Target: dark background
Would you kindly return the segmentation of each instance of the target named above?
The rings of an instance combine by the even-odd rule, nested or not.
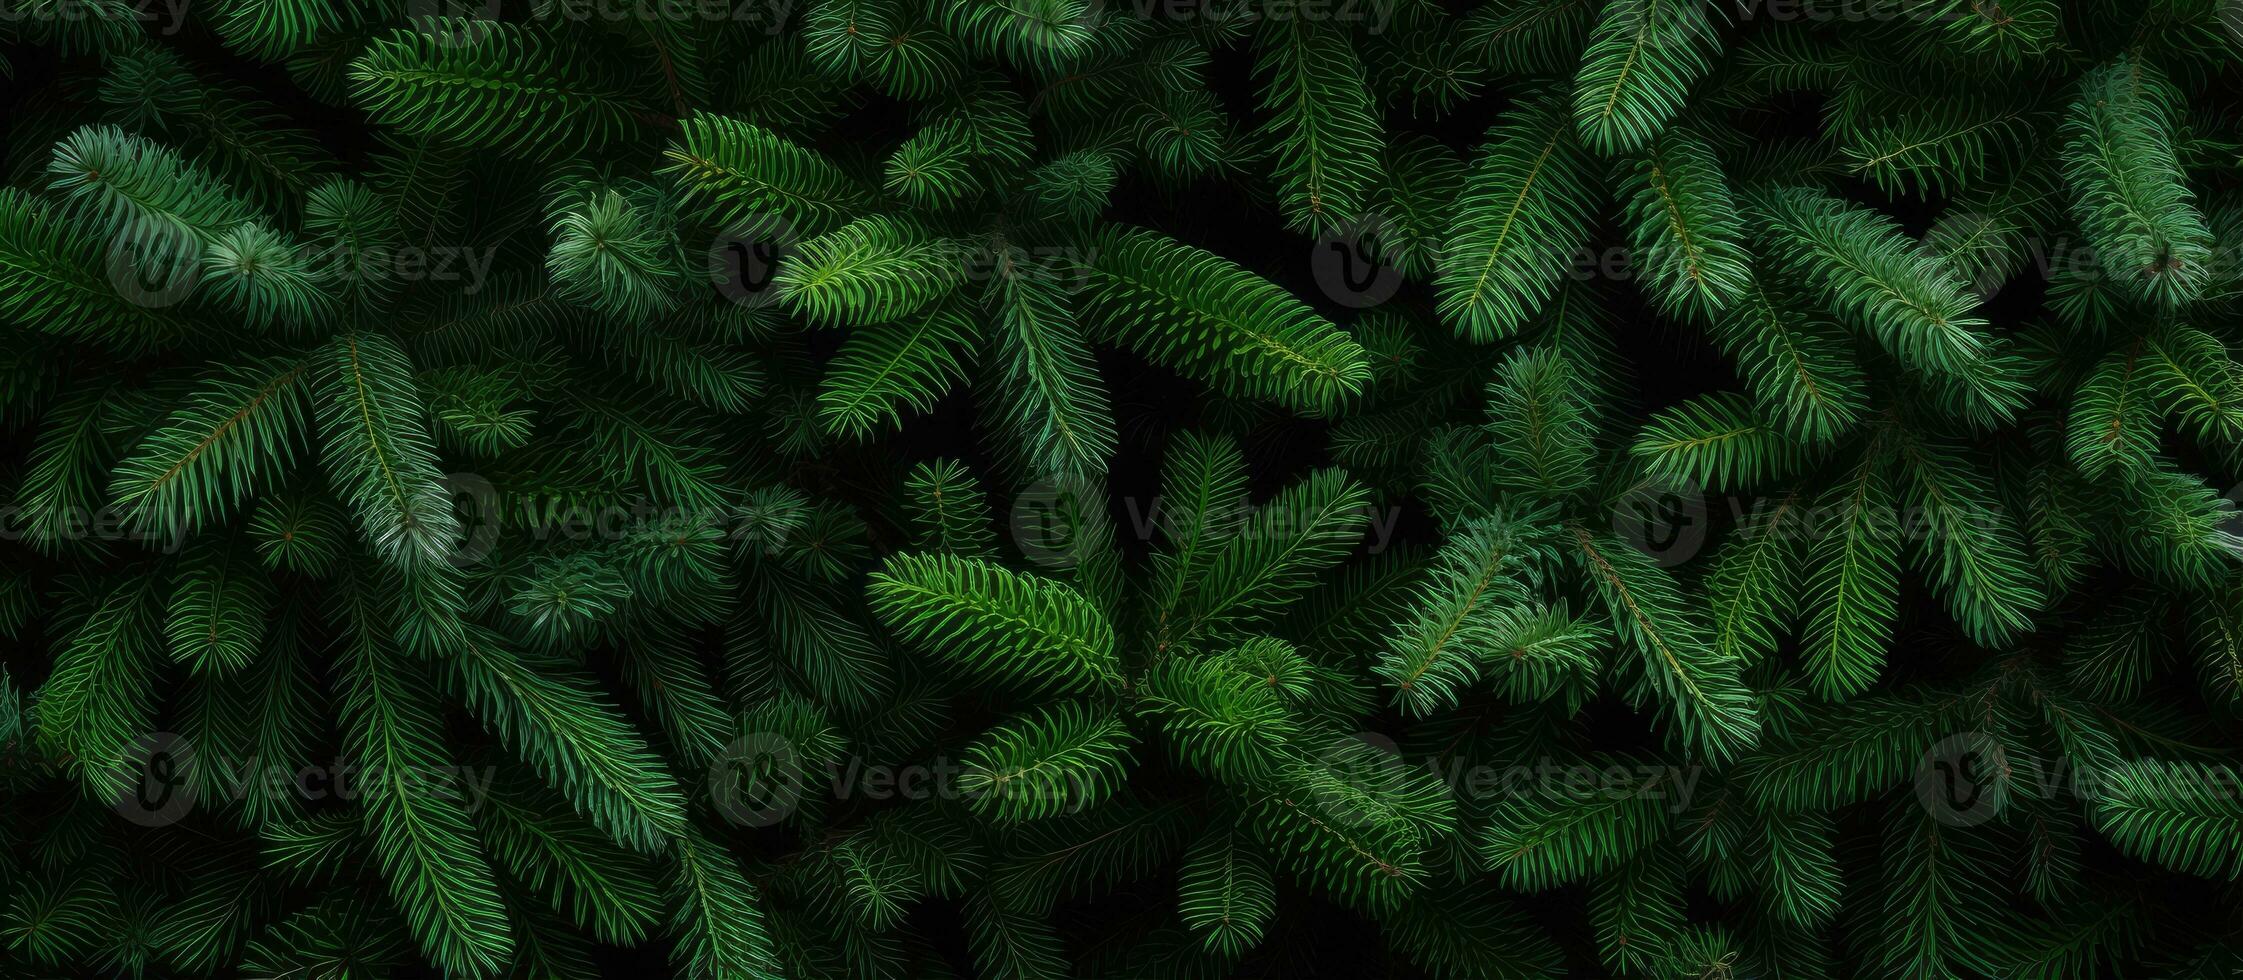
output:
[[[1285,287],[1339,324],[1351,323],[1358,313],[1329,301],[1310,274],[1311,238],[1287,232],[1270,203],[1244,196],[1240,182],[1213,177],[1180,190],[1127,174],[1107,215],[1211,250]],[[1098,362],[1112,394],[1122,443],[1108,480],[1114,501],[1156,497],[1160,460],[1170,434],[1203,424],[1204,387],[1125,352],[1101,348]],[[1297,889],[1284,888],[1282,910],[1261,955],[1242,968],[1240,976],[1413,976],[1362,918]],[[1632,363],[1636,417],[1702,392],[1739,387],[1732,370],[1696,329],[1658,317],[1631,288],[1607,291],[1621,303],[1618,343]],[[976,427],[977,406],[963,387],[900,433],[867,446],[838,449],[830,460],[837,493],[861,492],[868,514],[890,505],[870,489],[893,486],[907,463],[942,456],[965,458],[977,473],[997,472]],[[349,171],[362,165],[372,142],[362,113],[310,100],[286,71],[224,50],[201,21],[191,19],[187,31],[167,39],[205,79],[238,81],[312,131]],[[12,66],[0,126],[10,127],[0,171],[16,176],[44,164],[45,143],[22,145],[10,121],[33,94],[84,105],[76,121],[92,121],[101,111],[84,85],[97,69],[83,58],[64,62],[47,49],[19,43],[4,49]],[[1259,494],[1267,494],[1311,467],[1330,464],[1325,422],[1282,415],[1259,425],[1245,441]],[[1954,629],[1914,575],[1902,577],[1912,591],[1891,673],[1900,679],[1953,673]],[[1495,81],[1475,99],[1437,122],[1390,109],[1388,130],[1431,134],[1471,158],[1489,124],[1508,106],[1503,82]],[[1518,902],[1566,946],[1578,976],[1603,976],[1593,956],[1585,889],[1576,887]],[[1174,882],[1164,878],[1126,885],[1114,894],[1062,907],[1061,922],[1156,921],[1174,907]],[[832,149],[853,144],[858,152],[883,153],[912,132],[908,106],[868,93],[865,105],[822,141]],[[1241,130],[1257,118],[1249,54],[1236,50],[1215,58],[1212,81]],[[956,912],[946,902],[921,902],[909,927],[947,946],[957,975],[974,975]],[[1988,310],[1998,326],[2014,327],[2038,312],[2044,284],[2030,271],[1999,293]],[[1598,739],[1618,745],[1656,745],[1637,715],[1608,700],[1590,710]],[[665,975],[667,943],[658,937],[634,950],[601,950],[601,962],[614,976]],[[35,627],[0,659],[21,690],[35,687],[46,671],[46,639]],[[1940,213],[1938,203],[1891,197],[1857,182],[1847,192],[1896,216],[1917,233]],[[1755,117],[1770,140],[1813,136],[1820,105],[1802,98],[1794,111]],[[1404,498],[1399,543],[1432,544],[1439,540],[1423,508]],[[737,833],[735,842],[747,852],[785,852],[797,843],[783,830]],[[19,474],[32,432],[11,417],[0,472]],[[1430,311],[1434,299],[1427,283],[1411,282],[1392,302]],[[2129,866],[2090,834],[2087,859],[2100,867]],[[44,561],[19,544],[0,544],[0,562],[37,563]],[[830,356],[843,335],[828,330],[812,335],[820,356]],[[1155,757],[1137,779],[1156,784],[1165,777]],[[1716,920],[1724,911],[1699,895],[1701,920]],[[961,734],[980,730],[971,712],[960,712]],[[1123,534],[1123,546],[1140,558],[1145,544]],[[1598,242],[1622,240],[1609,221]],[[1000,488],[994,503],[1001,522],[1008,503]],[[1727,509],[1718,499],[1708,508],[1718,524]],[[1129,516],[1116,504],[1115,524],[1127,529]],[[2173,697],[2193,702],[2193,689],[2176,689]]]

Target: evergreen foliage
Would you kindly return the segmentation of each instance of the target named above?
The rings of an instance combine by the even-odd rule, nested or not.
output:
[[[2226,0],[1212,2],[826,0],[786,3],[21,0],[0,18],[7,119],[0,205],[0,975],[33,977],[1228,977],[2057,978],[2243,976],[2243,537],[2233,501],[2243,458],[2243,7]]]

